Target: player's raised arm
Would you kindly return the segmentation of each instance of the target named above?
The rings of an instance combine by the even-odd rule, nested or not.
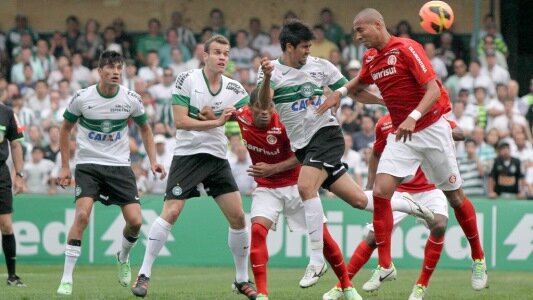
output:
[[[259,89],[258,96],[260,108],[264,110],[268,109],[273,98],[274,92],[270,85],[273,69],[274,71],[274,66],[268,58],[265,57],[261,59],[261,68],[259,71],[258,77],[261,82]]]

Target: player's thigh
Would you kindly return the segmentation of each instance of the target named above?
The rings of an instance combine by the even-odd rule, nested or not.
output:
[[[325,169],[317,168],[318,167],[304,165],[301,168],[297,183],[299,192],[303,200],[305,200],[316,197],[316,195],[323,182],[325,181],[328,175]]]
[[[236,229],[244,228],[245,224],[245,220],[244,213],[242,206],[242,201],[240,193],[241,192],[236,191],[225,194],[219,195],[214,199],[226,218],[230,224],[230,227]]]
[[[266,227],[276,231],[279,218],[284,206],[282,196],[278,188],[257,187],[252,194],[251,215],[252,223],[255,218],[264,218],[269,220],[272,226]]]
[[[349,204],[353,207],[358,208],[364,208],[367,202],[367,198],[360,186],[356,184],[352,177],[348,173],[344,173],[341,177],[336,180],[330,187],[329,190],[344,201]]]
[[[204,188],[206,189],[207,194],[215,198],[219,198],[217,196],[240,191],[233,176],[229,162],[225,159],[221,159],[217,157],[211,156],[209,159],[209,169],[210,173],[203,181]]]
[[[290,231],[306,231],[307,227],[305,217],[305,209],[296,185],[286,187],[280,188],[279,187],[278,191],[281,195],[283,202],[284,207],[283,209],[286,220]],[[324,223],[326,220],[324,217]],[[318,193],[316,196],[318,197]]]

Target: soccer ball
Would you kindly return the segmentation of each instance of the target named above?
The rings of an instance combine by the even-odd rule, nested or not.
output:
[[[454,19],[454,14],[450,6],[446,3],[442,1],[429,1],[422,6],[419,12],[420,24],[424,31],[433,34],[440,34],[443,30],[448,29],[452,26]]]

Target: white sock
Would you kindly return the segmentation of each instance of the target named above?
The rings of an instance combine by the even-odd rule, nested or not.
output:
[[[250,250],[250,234],[247,226],[246,228],[240,229],[235,229],[229,228],[228,237],[228,244],[231,250],[234,260],[236,272],[235,280],[239,283],[242,282],[249,282],[248,269],[248,261]]]
[[[154,222],[151,227],[149,232],[147,244],[143,261],[142,265],[139,271],[139,275],[143,274],[147,277],[151,277],[151,270],[154,262],[160,251],[164,245],[167,239],[171,229],[172,225],[160,217],[158,217]]]
[[[395,191],[391,199],[391,209],[394,211],[398,211],[410,214],[414,214],[413,213],[411,205],[409,205],[408,201],[401,197],[401,193]]]
[[[364,191],[364,192],[367,197],[367,204],[364,210],[371,212],[375,211],[374,210],[373,197],[373,191]]]
[[[129,257],[130,250],[131,250],[134,245],[135,247],[136,242],[131,242],[123,236],[122,239],[122,245],[121,250],[119,254],[119,261],[123,263],[128,261]]]
[[[315,265],[321,265],[325,263],[323,252],[323,218],[324,214],[322,205],[319,197],[316,197],[303,201],[305,211],[305,215],[306,223],[309,235],[311,248],[310,255],[310,264]]]
[[[63,283],[67,282],[72,283],[73,281],[73,272],[78,258],[81,254],[81,246],[76,246],[66,244],[65,255],[65,259],[64,270],[63,275],[61,281]]]

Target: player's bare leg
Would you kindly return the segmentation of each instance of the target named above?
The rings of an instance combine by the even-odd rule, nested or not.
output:
[[[452,191],[444,191],[445,194],[450,204],[454,209],[455,216],[465,235],[471,247],[471,256],[473,261],[471,283],[474,290],[482,290],[488,286],[488,278],[484,252],[481,243],[477,226],[476,213],[475,209],[470,200],[464,194],[462,188]]]
[[[231,250],[234,260],[236,272],[235,281],[233,284],[234,291],[244,295],[250,299],[254,299],[257,295],[255,288],[250,282],[248,274],[248,262],[250,251],[250,240],[248,227],[246,227],[245,216],[242,206],[242,201],[239,191],[232,192],[220,195],[215,198],[216,201],[229,223],[228,244]]]
[[[123,230],[123,234],[121,250],[117,253],[118,277],[118,282],[125,287],[129,285],[131,280],[131,270],[129,256],[130,251],[137,242],[142,223],[142,218],[140,205],[137,203],[131,203],[121,207],[122,213],[126,223]]]
[[[303,165],[301,169],[298,180],[298,190],[304,205],[306,223],[309,235],[311,248],[310,255],[310,260],[303,277],[300,282],[300,287],[305,288],[309,287],[317,283],[320,277],[326,272],[327,268],[323,254],[324,243],[323,242],[323,221],[324,211],[318,193],[319,188],[328,176],[325,170]]]

